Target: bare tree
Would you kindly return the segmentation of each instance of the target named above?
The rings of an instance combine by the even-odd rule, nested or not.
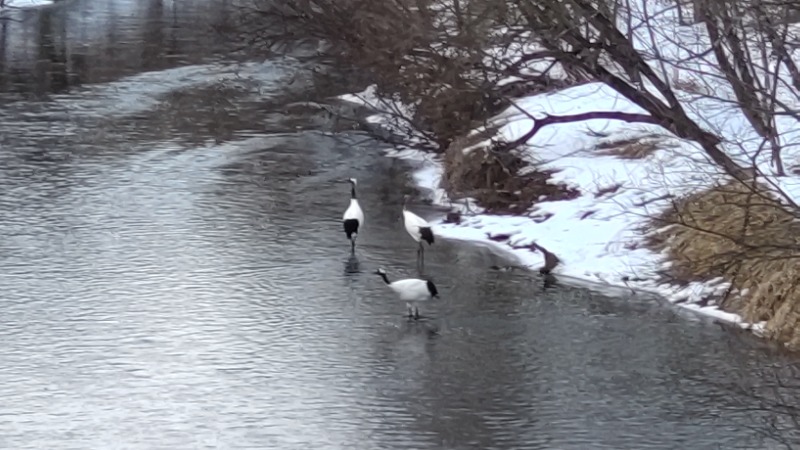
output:
[[[797,111],[788,105],[784,98],[797,98],[796,90],[800,87],[800,71],[791,57],[789,23],[784,20],[776,20],[775,17],[787,17],[790,4],[760,0],[740,1],[724,0],[700,1],[697,8],[698,18],[703,24],[710,40],[716,65],[732,89],[738,105],[755,132],[764,139],[765,145],[760,148],[770,148],[771,160],[778,175],[786,175],[781,155],[782,147],[780,132],[776,118],[781,115],[798,119]]]
[[[276,2],[265,0],[250,0],[240,4],[240,29],[246,30],[241,40],[249,46],[272,51],[285,49],[287,44],[311,40],[323,43],[324,55],[334,62],[355,67],[357,72],[377,86],[377,95],[404,105],[404,109],[388,111],[395,121],[395,129],[420,142],[433,144],[429,148],[441,153],[457,138],[508,106],[508,99],[559,86],[564,86],[574,81],[550,75],[555,62],[539,70],[530,70],[530,61],[549,57],[541,52],[526,52],[537,41],[510,3],[486,0],[391,0],[376,2],[365,0],[309,0],[294,2]]]
[[[795,95],[800,83],[800,71],[791,56],[796,41],[786,20],[776,20],[796,9],[789,0],[706,0],[691,2],[692,18],[687,17],[685,0],[650,3],[627,0],[508,0],[500,2],[485,0],[307,0],[292,2],[245,0],[240,9],[248,44],[273,49],[302,38],[324,42],[325,55],[354,66],[378,87],[378,94],[408,106],[397,118],[408,135],[436,144],[432,148],[441,152],[456,138],[509,104],[508,99],[540,90],[585,81],[600,80],[643,109],[647,114],[634,115],[602,111],[602,118],[658,124],[679,137],[696,142],[714,162],[735,178],[746,180],[758,174],[761,151],[768,149],[777,174],[786,174],[781,155],[786,143],[782,142],[779,121],[798,118],[784,94]],[[763,143],[741,155],[732,155],[727,151],[724,133],[692,115],[682,74],[690,73],[716,89],[702,94],[740,110]],[[547,124],[598,118],[596,113],[572,117],[544,118],[523,138],[503,146],[506,151],[526,142]],[[695,43],[669,39],[668,30],[696,21],[704,27]],[[665,43],[680,49],[680,56],[666,54],[660,47]],[[545,62],[553,63],[537,71],[530,68]],[[676,15],[674,23],[666,23],[665,16]],[[567,75],[551,76],[557,67]]]
[[[697,142],[713,161],[737,178],[748,179],[754,174],[753,168],[744,168],[721,149],[721,138],[703,128],[690,117],[673,89],[663,75],[658,73],[648,62],[646,54],[636,48],[635,43],[618,25],[599,8],[596,3],[587,0],[547,1],[513,0],[536,34],[542,36],[542,43],[552,50],[559,53],[556,59],[566,66],[585,73],[594,79],[602,81],[623,96],[646,111],[646,115],[631,116],[624,114],[607,114],[606,118],[653,123],[660,125],[679,137]],[[590,116],[574,118],[580,120],[594,117]],[[524,136],[530,139],[532,134]]]
[[[374,85],[394,129],[434,151],[457,150],[445,154],[446,181],[451,192],[488,201],[503,196],[525,209],[547,192],[530,188],[547,184],[548,174],[529,175],[516,151],[546,126],[600,119],[657,125],[682,140],[694,142],[717,169],[711,176],[719,182],[709,193],[707,184],[674,201],[672,210],[654,218],[655,223],[676,225],[658,236],[673,253],[675,276],[694,279],[725,278],[738,293],[750,290],[753,301],[743,315],[753,321],[767,320],[773,335],[800,344],[800,333],[792,333],[800,313],[793,300],[800,292],[800,243],[795,242],[800,208],[769,171],[769,162],[779,177],[787,173],[784,155],[793,143],[784,131],[797,125],[800,90],[800,70],[793,56],[799,44],[790,22],[799,14],[792,0],[478,0],[304,0],[289,2],[274,0],[241,0],[240,20],[247,45],[275,52],[295,42],[313,42],[329,62],[354,68],[349,73]],[[506,107],[516,105],[515,98],[585,82],[602,82],[642,110],[636,113],[597,109],[569,115],[532,114],[518,108],[533,124],[520,138],[508,143],[498,139],[478,152],[461,152],[497,128],[487,120]],[[469,132],[482,125],[486,133],[471,136]],[[688,247],[702,237],[709,246]],[[561,192],[563,199],[578,193]]]

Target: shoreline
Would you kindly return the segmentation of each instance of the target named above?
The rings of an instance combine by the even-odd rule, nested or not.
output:
[[[553,271],[553,275],[569,284],[579,286],[600,293],[614,295],[615,290],[619,295],[624,291],[632,292],[658,298],[665,304],[690,312],[702,318],[710,319],[739,327],[757,334],[761,333],[761,325],[744,322],[738,314],[726,312],[715,306],[701,306],[685,300],[674,301],[670,298],[681,294],[669,285],[646,286],[639,283],[623,283],[605,282],[587,277],[576,276],[565,271],[562,263]],[[442,217],[429,221],[437,234],[443,238],[481,244],[516,261],[519,267],[533,274],[544,262],[542,256],[527,249],[510,247],[506,241],[499,242],[488,237],[501,233],[492,234],[491,224],[486,229],[471,227],[468,221],[458,225],[445,223]],[[390,150],[386,152],[386,157],[416,161],[422,166],[411,173],[415,186],[425,192],[436,206],[449,207],[453,210],[462,209],[452,207],[446,194],[438,185],[443,169],[440,163],[429,158],[427,154],[416,150],[404,150],[400,152]],[[480,220],[491,217],[518,217],[522,220],[532,220],[523,216],[492,216],[479,213],[475,215],[462,217]]]
[[[646,236],[632,231],[634,225],[644,223],[635,210],[628,212],[625,205],[635,204],[625,194],[608,199],[582,195],[576,199],[537,203],[534,210],[547,203],[544,220],[538,219],[534,213],[501,216],[486,214],[470,199],[453,201],[439,184],[445,170],[440,156],[409,148],[392,148],[384,150],[385,156],[414,162],[417,166],[410,174],[415,187],[425,192],[433,205],[461,213],[461,224],[446,223],[442,216],[429,220],[435,233],[443,238],[479,243],[514,259],[520,267],[533,273],[545,263],[541,252],[531,250],[531,244],[545,238],[542,246],[556,255],[561,261],[552,272],[553,276],[568,283],[606,294],[621,290],[638,293],[660,299],[667,304],[698,316],[738,327],[762,335],[764,323],[747,323],[740,315],[724,311],[714,304],[706,305],[700,304],[703,298],[726,290],[729,286],[716,280],[689,283],[681,286],[657,281],[656,272],[666,266],[663,256],[640,247]],[[608,166],[622,167],[632,173],[651,162],[633,162],[605,156],[588,155],[580,158],[571,153],[563,155],[553,154],[546,166],[557,171],[557,181],[577,185],[586,168],[570,171],[572,163]],[[381,105],[387,102],[373,96],[368,88],[365,92],[338,96],[339,101],[373,108],[366,121],[379,126],[384,122]],[[577,145],[554,128],[548,139],[560,147],[591,147],[598,143],[582,138]],[[664,179],[649,184],[650,190],[679,189],[670,184],[672,173],[665,173]],[[502,133],[510,140],[522,129],[506,116],[505,126],[514,131]],[[587,210],[604,212],[607,217],[585,217],[575,213]],[[577,246],[575,242],[593,233],[600,237]],[[686,161],[666,161],[664,156],[657,161],[663,166]],[[620,135],[630,137],[632,133],[623,126]],[[560,223],[552,226],[552,215],[559,215]],[[575,258],[568,244],[572,244],[572,251],[585,253]],[[647,183],[640,183],[639,191],[648,189]],[[558,92],[536,97],[559,96]],[[603,243],[603,248],[585,249]],[[632,243],[632,251],[624,247]],[[601,176],[589,169],[592,176]],[[641,194],[634,198],[642,201]],[[570,259],[579,262],[572,265]]]

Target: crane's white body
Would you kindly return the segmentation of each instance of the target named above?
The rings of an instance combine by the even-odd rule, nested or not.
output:
[[[424,265],[424,246],[423,242],[427,242],[429,246],[434,243],[435,239],[432,228],[428,222],[422,218],[407,209],[406,204],[410,196],[405,194],[403,202],[403,216],[404,226],[407,232],[418,244],[417,257],[417,261],[420,266]]]
[[[356,219],[359,223],[359,230],[364,224],[364,215],[362,210],[359,204],[357,199],[351,198],[349,207],[346,210],[343,216],[343,220]]]
[[[407,302],[413,302],[426,301],[431,298],[431,294],[428,288],[427,281],[420,279],[403,279],[392,282],[387,285],[391,290],[397,294],[400,300]]]
[[[416,242],[420,242],[422,236],[420,228],[430,228],[430,224],[428,222],[407,209],[403,209],[403,213],[404,225],[407,232]]]
[[[349,181],[351,185],[351,195],[350,204],[343,215],[342,220],[345,234],[351,243],[351,253],[355,253],[355,245],[357,237],[364,224],[364,214],[360,206],[356,197],[356,187],[357,183],[356,179],[352,178]]]
[[[409,318],[419,319],[419,309],[416,303],[426,301],[432,298],[438,298],[438,292],[433,282],[428,280],[410,278],[390,282],[384,269],[380,268],[375,273],[381,276],[386,285],[398,296],[401,301],[405,301],[408,311]]]

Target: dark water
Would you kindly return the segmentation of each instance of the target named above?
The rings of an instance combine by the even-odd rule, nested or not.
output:
[[[796,378],[791,359],[745,335],[677,314],[650,299],[618,294],[601,295],[566,285],[544,291],[541,281],[523,273],[490,271],[491,264],[507,264],[486,250],[463,243],[439,242],[427,254],[426,272],[436,281],[443,299],[422,311],[428,320],[411,324],[402,317],[405,309],[370,272],[383,265],[395,276],[415,275],[415,247],[399,223],[401,198],[408,191],[408,165],[381,156],[379,147],[356,134],[331,134],[326,115],[286,115],[309,90],[307,68],[291,58],[234,65],[198,24],[210,24],[224,15],[224,2],[96,1],[66,1],[53,8],[14,13],[23,22],[4,22],[0,134],[0,448],[17,449],[409,449],[654,449],[781,448],[777,439],[797,439],[785,405],[797,405],[796,389],[775,387]],[[357,176],[368,221],[353,262],[338,219],[346,206],[349,176]],[[31,79],[19,75],[44,67],[67,67],[60,72],[43,70]],[[49,54],[38,46],[55,40],[62,49]]]

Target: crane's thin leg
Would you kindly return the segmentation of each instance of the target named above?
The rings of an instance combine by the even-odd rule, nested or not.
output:
[[[409,318],[413,318],[414,316],[412,306],[410,303],[407,303],[408,315]]]
[[[415,306],[415,311],[414,318],[415,320],[419,320],[420,317],[418,307]]]
[[[355,252],[355,237],[352,237],[351,240],[351,254],[354,254]]]

